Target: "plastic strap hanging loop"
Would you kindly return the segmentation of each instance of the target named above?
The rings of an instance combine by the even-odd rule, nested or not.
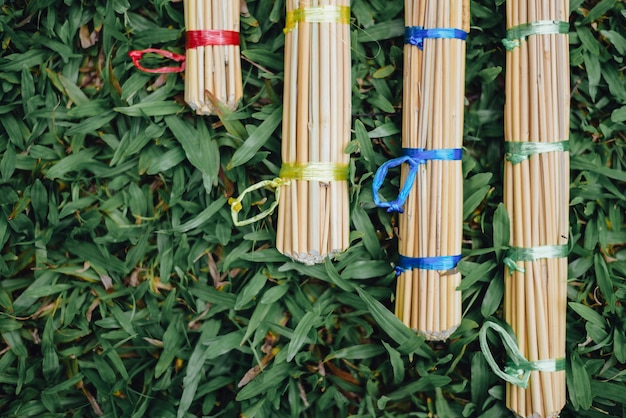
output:
[[[185,56],[161,49],[149,48],[142,50],[134,50],[129,52],[129,55],[137,69],[149,73],[155,73],[159,74],[184,72],[185,68]],[[151,69],[143,67],[140,61],[145,53],[154,53],[162,56],[162,57],[170,59],[176,62],[181,62],[181,65],[177,67],[163,67]]]
[[[403,148],[403,156],[388,161],[384,163],[379,167],[374,176],[372,189],[374,202],[378,207],[387,208],[387,212],[394,212],[403,213],[402,205],[403,206],[414,184],[419,164],[424,164],[429,160],[452,161],[462,159],[462,149],[458,148],[450,149],[443,149],[425,150],[421,148]],[[406,162],[409,166],[409,174],[396,199],[390,202],[382,202],[378,196],[378,193],[384,181],[389,169],[400,165]]]
[[[565,370],[565,358],[531,361],[527,360],[519,348],[516,339],[503,327],[496,323],[491,321],[486,321],[483,325],[479,333],[479,340],[482,353],[495,374],[504,380],[510,383],[526,389],[532,371],[547,372],[556,372]],[[487,339],[487,330],[492,329],[500,336],[510,360],[503,371],[497,364],[489,347]]]
[[[289,182],[279,178],[276,178],[272,180],[265,180],[255,184],[247,188],[241,193],[239,197],[229,199],[229,203],[231,207],[231,215],[234,225],[239,226],[244,226],[260,220],[272,214],[279,202],[280,198],[281,186],[286,184]],[[269,187],[274,188],[275,198],[269,208],[253,217],[240,221],[238,218],[238,213],[243,209],[242,201],[246,194],[253,191],[265,187]]]
[[[387,212],[396,212],[403,213],[403,206],[414,184],[419,163],[409,156],[403,156],[388,161],[384,163],[379,167],[374,176],[372,189],[374,202],[378,207],[387,208]],[[389,169],[400,165],[406,162],[409,166],[409,173],[406,181],[400,191],[397,198],[390,202],[382,202],[378,196],[378,192],[382,186]]]

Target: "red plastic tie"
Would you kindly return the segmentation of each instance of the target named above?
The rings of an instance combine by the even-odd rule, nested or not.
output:
[[[240,45],[240,39],[239,32],[224,30],[193,30],[191,31],[186,31],[186,48],[189,49],[206,46],[221,45]]]
[[[128,52],[136,68],[144,72],[161,74],[166,73],[174,73],[183,72],[185,69],[185,56],[164,50],[152,48],[141,50],[135,50]],[[163,67],[151,69],[143,67],[140,62],[145,53],[154,53],[170,59],[176,62],[182,62],[180,66],[176,67]]]

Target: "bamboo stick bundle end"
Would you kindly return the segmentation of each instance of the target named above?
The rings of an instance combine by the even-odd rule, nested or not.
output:
[[[184,4],[187,42],[185,88],[185,100],[191,109],[199,115],[211,115],[220,113],[220,107],[224,107],[232,111],[237,109],[243,93],[242,88],[239,37],[240,2],[228,0],[224,1],[220,0],[186,0]]]

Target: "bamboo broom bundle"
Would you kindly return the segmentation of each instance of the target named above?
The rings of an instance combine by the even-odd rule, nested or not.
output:
[[[540,0],[507,1],[507,59],[505,125],[506,154],[504,186],[505,203],[511,222],[511,248],[505,282],[505,319],[511,326],[516,337],[521,355],[529,362],[515,367],[513,374],[529,375],[528,388],[507,383],[506,405],[520,417],[557,417],[566,401],[565,362],[565,332],[569,187],[569,159],[567,141],[569,134],[569,69],[568,32],[569,0],[548,2]]]
[[[351,113],[351,63],[349,33],[349,0],[287,0],[287,22],[285,30],[285,75],[281,180],[287,181],[281,186],[277,232],[277,249],[295,260],[309,264],[323,262],[327,256],[346,250],[349,240],[348,155],[343,152],[350,139]]]
[[[184,0],[184,14],[186,31],[185,102],[200,115],[212,114],[216,113],[215,100],[218,100],[232,110],[236,108],[243,94],[242,84],[239,39],[239,26],[240,2],[235,0]]]
[[[396,315],[409,327],[424,335],[428,340],[446,340],[461,323],[461,295],[458,289],[461,277],[455,265],[460,258],[462,234],[462,189],[461,152],[463,131],[465,56],[465,37],[469,29],[469,0],[406,0],[405,7],[406,33],[403,117],[403,157],[397,160],[402,163],[401,178],[404,185],[414,183],[413,189],[406,197],[403,213],[399,216],[399,247],[400,257],[396,301]],[[390,210],[401,210],[391,203]]]

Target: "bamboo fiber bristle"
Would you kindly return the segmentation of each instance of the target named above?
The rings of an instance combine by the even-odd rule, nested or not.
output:
[[[243,93],[239,44],[222,44],[203,45],[187,47],[186,54],[185,85],[185,102],[200,115],[217,114],[214,101],[217,100],[232,110],[236,109]],[[188,34],[193,31],[219,31],[211,35],[216,38],[220,38],[218,34],[239,33],[240,2],[231,0],[184,0],[184,13],[186,29]]]
[[[424,39],[423,50],[413,45],[405,45],[403,117],[403,148],[444,149],[458,149],[462,147],[465,61],[465,42],[460,39]],[[399,250],[401,255],[412,258],[453,256],[461,253],[462,223],[462,182],[461,161],[429,161],[419,165],[415,185],[404,205],[404,213],[399,216]],[[432,340],[446,340],[461,322],[460,274],[456,268],[444,271],[413,268],[402,272],[398,276],[396,315],[408,326]],[[405,24],[409,27],[469,29],[469,0],[406,0],[405,5]],[[403,164],[401,175],[402,183],[407,180],[409,169]]]
[[[566,34],[530,35],[507,53],[505,125],[505,140],[511,142],[559,142],[569,139],[569,85],[568,40]],[[518,164],[505,160],[504,198],[511,222],[511,246],[529,248],[567,244],[568,231],[569,179],[569,160],[566,152],[550,152],[532,155]],[[505,319],[512,327],[523,355],[530,361],[563,359],[565,355],[565,327],[567,258],[548,258],[517,262],[526,272],[515,271],[505,277]],[[507,383],[506,404],[515,414],[522,417],[557,417],[565,403],[565,371],[542,372],[532,371],[528,390]],[[507,2],[507,28],[538,21],[568,21],[569,10],[567,1],[547,2],[530,0],[519,2]]]
[[[307,178],[297,175],[282,186],[277,229],[277,249],[295,260],[309,264],[324,262],[327,257],[342,251],[348,247],[349,233],[349,196],[346,176],[330,175],[336,171],[347,171],[348,155],[343,152],[350,139],[351,113],[351,65],[348,22],[330,18],[312,23],[303,18],[292,27],[286,28],[285,49],[285,75],[282,154],[283,166],[307,167],[316,164],[323,166],[324,178]],[[293,16],[295,10],[305,10],[311,7],[342,7],[347,11],[349,0],[287,0],[287,14]]]

